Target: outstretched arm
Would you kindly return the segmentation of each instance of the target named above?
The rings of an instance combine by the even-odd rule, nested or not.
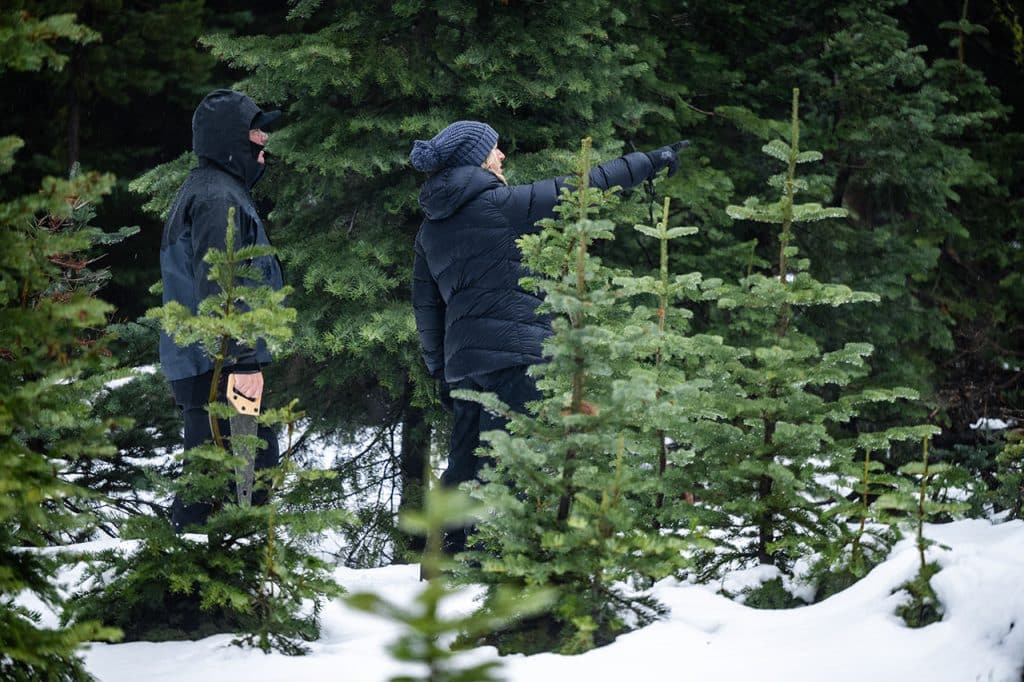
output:
[[[515,231],[520,234],[537,232],[536,224],[539,220],[553,216],[562,187],[573,186],[576,180],[576,176],[568,175],[543,180],[527,185],[509,187],[500,208]],[[647,153],[633,152],[592,168],[589,175],[590,185],[604,189],[619,186],[625,189],[634,187],[652,176],[658,170]]]

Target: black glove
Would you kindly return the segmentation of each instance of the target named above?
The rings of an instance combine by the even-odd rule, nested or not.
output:
[[[443,409],[449,412],[453,412],[453,399],[450,393],[450,387],[444,378],[443,372],[438,372],[434,377],[437,383],[438,398]]]
[[[679,163],[677,153],[681,150],[689,145],[689,140],[684,140],[654,150],[646,153],[653,166],[653,169],[650,177],[653,178],[663,168],[668,168],[668,176],[671,177],[678,169]]]

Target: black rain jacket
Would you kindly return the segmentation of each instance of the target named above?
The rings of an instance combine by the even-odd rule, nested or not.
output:
[[[160,255],[164,302],[177,301],[195,313],[200,300],[219,292],[219,285],[207,278],[210,266],[202,259],[210,248],[225,249],[228,209],[235,206],[236,247],[270,243],[249,191],[263,173],[264,166],[257,161],[259,147],[250,142],[248,134],[259,108],[251,98],[236,91],[220,90],[207,95],[193,117],[193,148],[200,161],[178,191],[164,227]],[[164,373],[170,381],[198,376],[213,369],[213,364],[198,344],[179,348],[165,332],[160,334],[160,361]],[[261,340],[254,349],[232,343],[225,366],[251,369],[269,363],[272,358]],[[279,290],[283,285],[282,271],[277,257],[265,256],[254,259],[251,264],[263,271],[262,283]]]
[[[469,376],[542,361],[542,341],[552,333],[549,318],[535,313],[542,300],[519,285],[519,280],[527,275],[516,240],[522,235],[538,231],[536,221],[553,216],[560,190],[570,177],[552,178],[525,185],[507,187],[491,172],[477,166],[462,166],[438,171],[425,181],[418,200],[425,217],[416,237],[412,298],[423,358],[430,374],[452,383]],[[654,167],[645,153],[632,153],[591,169],[591,186],[632,188],[651,176]]]

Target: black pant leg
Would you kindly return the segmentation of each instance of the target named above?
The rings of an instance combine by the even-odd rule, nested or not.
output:
[[[542,397],[534,379],[527,374],[528,365],[520,365],[483,375],[478,378],[482,390],[494,393],[515,413],[526,413],[526,403],[538,400]],[[491,428],[504,428],[505,420],[501,418],[501,426]]]
[[[480,434],[485,431],[504,429],[507,422],[505,418],[486,411],[477,402],[454,399],[453,404],[453,423],[448,467],[440,479],[446,487],[455,487],[461,482],[474,479],[482,467],[490,462],[489,458],[476,456],[475,452],[480,443]],[[515,412],[524,412],[526,403],[539,399],[541,395],[533,378],[526,374],[527,366],[523,365],[481,375],[472,376],[457,383],[452,388],[477,390],[494,393]]]
[[[476,455],[476,450],[480,444],[480,434],[486,431],[505,429],[508,419],[484,410],[478,403],[454,399],[454,419],[448,467],[442,477],[443,486],[453,487],[462,482],[477,478],[481,468],[494,462],[491,458]],[[526,374],[527,366],[519,366],[471,377],[452,387],[495,393],[513,412],[524,412],[526,403],[540,399],[541,395],[533,378]],[[468,536],[474,532],[471,526],[449,529],[444,534],[443,549],[449,556],[464,551]]]
[[[171,382],[171,388],[184,420],[184,448],[186,452],[194,447],[214,441],[206,407],[209,401],[209,393],[212,380],[212,371],[201,375]],[[176,496],[171,508],[171,519],[176,529],[181,530],[188,525],[203,525],[207,521],[213,505],[205,502],[186,503]],[[276,467],[281,461],[276,431],[268,426],[260,425],[256,434],[268,444],[255,455],[255,470]],[[266,503],[268,495],[266,488],[258,487],[253,491],[252,503],[258,505]],[[230,423],[226,420],[219,420],[218,425],[221,435],[230,442]],[[218,397],[222,398],[227,377],[224,373]],[[184,466],[188,466],[187,454]]]
[[[453,420],[447,468],[440,478],[444,487],[457,487],[460,483],[474,479],[478,470],[475,451],[479,444],[479,430],[481,414],[484,412],[478,403],[453,398]],[[477,389],[471,380],[458,382],[453,388],[468,389]]]
[[[188,451],[213,439],[206,407],[212,378],[212,371],[202,375],[170,382],[172,391],[183,418],[185,459],[182,468],[189,468]],[[171,505],[171,521],[175,528],[179,532],[192,525],[200,526],[205,524],[212,509],[212,504],[205,502],[186,502],[177,494]],[[221,424],[222,433],[226,425]]]

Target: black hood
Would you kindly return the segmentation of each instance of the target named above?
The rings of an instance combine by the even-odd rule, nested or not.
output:
[[[434,221],[443,220],[454,214],[464,205],[484,191],[502,186],[502,182],[492,172],[476,166],[458,166],[437,172],[427,179],[421,189],[419,196],[419,204],[427,219]]]
[[[197,156],[220,167],[243,182],[250,189],[263,174],[265,167],[257,161],[258,147],[249,141],[249,135],[254,119],[262,111],[251,98],[240,92],[222,89],[211,92],[204,98],[195,111],[192,122],[193,140],[193,149]]]

